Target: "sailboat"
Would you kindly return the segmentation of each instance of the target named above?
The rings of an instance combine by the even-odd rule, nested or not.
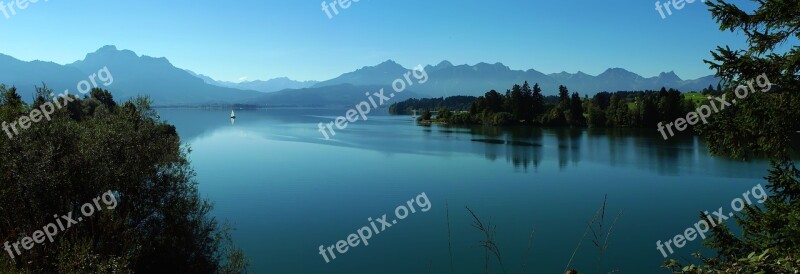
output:
[[[231,112],[231,116],[230,117],[231,119],[235,119],[236,117],[236,116],[233,110]]]

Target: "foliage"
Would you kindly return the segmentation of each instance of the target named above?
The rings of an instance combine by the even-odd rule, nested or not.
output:
[[[451,96],[453,97],[441,98],[410,99],[390,105],[389,109],[389,113],[393,115],[409,115],[413,113],[413,110],[428,110],[432,111],[444,108],[455,111],[468,111],[472,103],[478,98],[471,96]]]
[[[417,118],[417,121],[428,121],[432,119],[432,112],[427,110],[424,110],[421,115]]]
[[[543,124],[554,126],[585,126],[585,120],[582,101],[577,93],[573,95],[578,97],[573,105],[569,96],[560,99],[556,107],[548,107],[548,97],[543,96],[541,88],[536,83],[532,88],[526,81],[522,86],[515,85],[503,95],[493,89],[477,99],[470,107],[470,113],[474,116],[470,119],[460,119],[456,121],[447,121],[452,124],[477,123],[488,125],[504,125],[527,124],[532,125]],[[566,92],[566,87],[562,87]]]
[[[473,120],[473,116],[469,113],[456,113],[450,118],[448,122],[454,124],[459,124],[464,125],[469,124],[473,124],[476,122]]]
[[[438,110],[437,117],[437,119],[442,120],[446,120],[444,121],[451,119],[453,116],[453,112],[452,112],[447,108],[446,107]]]
[[[118,201],[116,208],[99,211],[57,235],[53,243],[38,244],[12,259],[9,255],[0,256],[0,273],[240,273],[246,269],[247,263],[240,250],[231,245],[227,230],[210,215],[212,207],[210,202],[201,198],[187,156],[191,149],[182,146],[175,127],[159,120],[146,98],[140,98],[117,105],[109,91],[94,89],[86,99],[78,99],[55,111],[50,121],[43,119],[26,129],[17,128],[20,134],[12,138],[0,137],[0,223],[0,241],[13,243],[54,221],[53,214],[81,213],[79,207],[111,189]],[[23,104],[14,88],[0,88],[0,119],[11,122],[45,102],[39,99],[32,105]],[[52,92],[43,87],[43,95]]]
[[[593,97],[591,106],[596,109],[590,109],[589,118],[591,121],[590,126],[597,127],[622,127],[645,128],[655,128],[659,122],[670,122],[681,117],[685,117],[687,113],[696,109],[693,102],[687,101],[684,95],[677,90],[663,88],[659,91],[646,91],[624,92],[609,93],[605,92],[599,93]],[[598,123],[603,120],[607,124]]]
[[[497,113],[494,113],[490,115],[491,119],[489,119],[489,123],[487,124],[494,126],[499,126],[512,125],[514,122],[515,117],[510,113],[506,112],[501,112]]]
[[[699,128],[713,153],[744,159],[760,154],[772,157],[771,170],[766,178],[771,195],[762,207],[747,207],[736,219],[743,233],[738,236],[725,226],[715,228],[712,237],[704,243],[718,254],[711,258],[701,258],[703,264],[699,266],[691,265],[685,267],[675,261],[667,261],[664,266],[676,273],[798,273],[800,264],[800,172],[793,162],[791,142],[796,130],[800,129],[800,100],[798,72],[800,65],[800,51],[796,45],[790,46],[788,51],[780,52],[778,45],[795,43],[800,36],[800,6],[797,1],[770,0],[758,1],[758,8],[749,14],[735,5],[720,0],[708,2],[713,17],[723,30],[740,32],[746,35],[749,48],[744,50],[733,50],[728,47],[719,47],[712,54],[713,60],[706,61],[723,81],[722,88],[729,98],[734,96],[732,90],[764,73],[773,85],[768,93],[755,93],[744,99],[737,98],[738,103],[711,117],[708,125]]]
[[[685,117],[687,113],[696,109],[697,93],[682,94],[679,90],[663,88],[659,91],[635,91],[601,92],[590,98],[582,98],[578,92],[571,93],[566,86],[559,86],[559,96],[545,96],[537,83],[531,88],[527,81],[520,85],[515,85],[504,94],[492,90],[477,98],[464,96],[432,99],[411,99],[394,105],[390,111],[395,114],[409,112],[413,109],[424,110],[438,110],[437,122],[459,125],[479,124],[496,126],[503,125],[522,125],[560,127],[614,127],[655,128],[659,122],[670,122],[681,117]],[[453,112],[451,107],[432,107],[444,104],[451,105],[455,102],[464,103],[471,102],[468,107],[461,105]],[[460,112],[469,109],[469,115]]]

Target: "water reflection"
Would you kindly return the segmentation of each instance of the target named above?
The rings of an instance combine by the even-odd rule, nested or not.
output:
[[[454,208],[469,205],[494,221],[503,232],[503,247],[511,254],[526,250],[532,224],[536,224],[537,245],[531,258],[539,258],[536,268],[542,273],[554,273],[563,269],[563,259],[572,255],[575,243],[604,194],[609,194],[611,207],[626,208],[625,214],[616,227],[624,239],[615,240],[607,258],[610,265],[623,265],[642,273],[655,273],[663,259],[653,247],[653,241],[683,230],[686,224],[696,223],[697,211],[724,204],[762,180],[767,166],[762,163],[743,163],[710,156],[700,139],[689,136],[663,141],[657,132],[623,129],[561,129],[476,127],[418,126],[409,116],[390,116],[377,112],[370,113],[369,120],[349,124],[328,142],[316,127],[346,113],[341,110],[278,109],[237,111],[235,125],[230,124],[229,110],[159,109],[160,115],[176,126],[184,142],[193,145],[191,158],[204,194],[217,203],[217,217],[235,222],[238,229],[233,235],[253,260],[258,273],[273,270],[279,273],[353,273],[352,269],[363,269],[363,262],[390,263],[398,267],[380,273],[420,273],[413,258],[385,254],[420,254],[434,262],[447,262],[448,230],[442,206],[429,213],[415,215],[402,225],[404,232],[381,235],[380,244],[357,250],[334,264],[325,264],[317,254],[316,247],[353,231],[353,225],[363,223],[366,217],[398,206],[396,202],[423,191],[439,204],[450,201],[454,235],[476,235],[469,214]],[[463,270],[481,260],[483,253],[469,248],[476,240],[471,236],[454,237],[454,248]],[[589,269],[595,264],[593,256],[578,255],[576,268]],[[431,273],[446,272],[442,264]]]
[[[644,169],[653,170],[663,175],[679,175],[681,168],[689,164],[705,161],[709,159],[708,153],[699,138],[691,136],[676,137],[667,142],[660,139],[658,134],[642,130],[626,129],[573,129],[569,128],[547,129],[520,127],[499,128],[495,127],[467,127],[460,130],[455,128],[439,131],[451,134],[468,134],[472,142],[482,144],[472,152],[483,154],[487,160],[494,161],[499,158],[504,158],[515,167],[524,171],[537,170],[546,154],[555,159],[560,170],[576,167],[583,161],[606,164],[612,166],[637,166]]]
[[[542,165],[552,165],[562,172],[587,164],[616,167],[632,167],[663,175],[702,174],[731,177],[752,177],[752,170],[739,168],[743,163],[717,157],[711,157],[701,140],[694,136],[677,136],[665,142],[656,131],[625,129],[546,129],[526,127],[510,127],[504,128],[480,126],[465,127],[431,126],[419,126],[407,116],[389,116],[384,113],[372,113],[368,120],[349,124],[345,130],[338,130],[334,140],[325,140],[318,130],[317,123],[331,121],[345,112],[337,109],[299,109],[243,110],[227,125],[228,113],[224,110],[178,109],[160,109],[159,112],[164,119],[176,125],[184,141],[190,143],[197,138],[204,138],[221,131],[232,130],[230,125],[236,125],[236,130],[266,139],[373,150],[388,154],[412,154],[440,156],[444,158],[457,157],[461,154],[479,155],[489,161],[506,160],[517,172],[538,172]],[[760,168],[766,166],[765,161],[756,161],[744,164]]]

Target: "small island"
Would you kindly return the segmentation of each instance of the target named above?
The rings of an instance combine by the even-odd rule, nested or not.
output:
[[[707,102],[707,97],[724,94],[720,84],[715,88],[711,86],[699,92],[682,93],[675,89],[668,89],[635,91],[599,92],[591,98],[587,96],[581,97],[578,92],[571,93],[566,86],[559,86],[558,95],[544,96],[538,83],[531,87],[527,81],[520,85],[516,84],[504,94],[491,90],[481,97],[463,96],[440,98],[411,99],[391,105],[389,109],[390,114],[399,115],[421,114],[416,120],[422,125],[441,124],[456,125],[523,126],[546,127],[638,128],[655,128],[659,122],[675,120],[696,109]]]

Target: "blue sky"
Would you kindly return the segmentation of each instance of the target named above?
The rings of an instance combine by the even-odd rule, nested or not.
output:
[[[113,45],[145,55],[168,58],[174,65],[223,80],[236,81],[245,77],[250,80],[285,76],[300,80],[325,80],[356,69],[391,59],[407,67],[449,60],[455,64],[466,64],[502,62],[513,69],[535,69],[545,73],[582,71],[595,76],[610,67],[621,67],[648,77],[672,70],[685,79],[713,74],[702,61],[718,45],[744,46],[744,38],[739,34],[719,31],[705,5],[696,1],[663,20],[655,8],[655,1],[608,0],[602,1],[551,0],[511,0],[479,1],[407,0],[401,1],[361,0],[331,19],[322,11],[320,0],[205,1],[175,1],[41,0],[7,19],[0,12],[0,52],[27,61],[37,59],[63,64],[75,61],[105,45]]]

